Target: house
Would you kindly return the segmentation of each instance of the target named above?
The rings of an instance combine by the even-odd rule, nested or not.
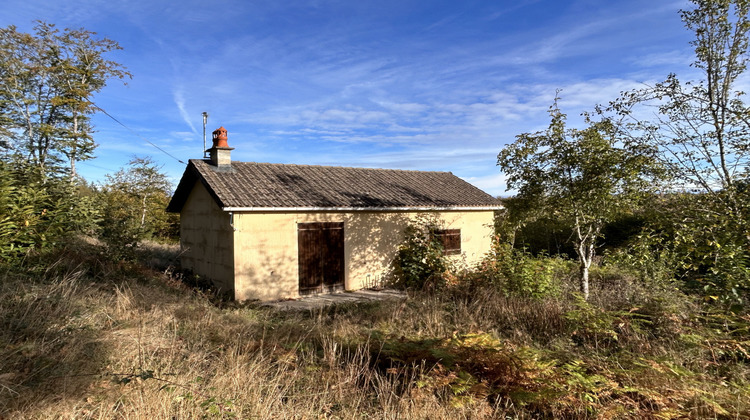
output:
[[[304,294],[358,289],[380,285],[392,274],[392,263],[406,227],[420,215],[427,213],[438,219],[446,227],[441,232],[446,254],[472,262],[478,261],[490,248],[494,211],[502,207],[496,199],[450,173],[246,162],[232,162],[224,127],[214,131],[210,158],[190,160],[167,210],[181,213],[180,231],[183,267],[212,280],[219,289],[232,294],[236,300],[259,299],[264,301],[298,297]]]

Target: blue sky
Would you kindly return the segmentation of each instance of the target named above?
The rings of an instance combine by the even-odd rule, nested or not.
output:
[[[681,24],[678,11],[691,5],[686,1],[621,0],[414,1],[410,0],[210,1],[106,1],[6,0],[0,14],[0,26],[16,25],[20,30],[31,31],[35,18],[63,27],[82,27],[119,42],[124,49],[109,56],[134,74],[126,86],[114,80],[96,97],[97,104],[138,134],[134,134],[103,115],[95,116],[97,159],[79,164],[80,174],[92,181],[103,181],[105,173],[114,173],[134,155],[154,157],[176,185],[185,165],[150,146],[145,137],[181,160],[202,157],[202,111],[209,112],[208,132],[220,126],[227,127],[234,160],[449,171],[494,195],[507,195],[502,175],[495,164],[497,153],[520,133],[541,130],[548,124],[547,111],[558,89],[562,89],[560,106],[573,126],[581,122],[578,114],[617,97],[618,92],[662,80],[672,71],[686,79],[693,77],[691,35]]]

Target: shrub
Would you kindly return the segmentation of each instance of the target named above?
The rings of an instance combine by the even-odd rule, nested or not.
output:
[[[605,253],[604,260],[604,265],[614,265],[630,271],[642,282],[651,286],[663,285],[673,280],[676,274],[678,263],[675,255],[663,237],[650,230],[646,230],[637,235],[629,242],[627,247],[618,248],[610,252]]]
[[[525,250],[514,249],[508,244],[495,240],[489,253],[479,267],[480,274],[507,294],[539,299],[558,296],[561,290],[559,278],[570,270],[570,262],[560,257],[551,257],[544,255],[535,257]]]
[[[127,259],[133,259],[135,250],[139,243],[147,237],[147,232],[143,229],[137,216],[133,211],[133,208],[125,201],[112,194],[103,194],[103,200],[105,213],[100,224],[100,239],[107,245],[107,256],[114,260]]]
[[[403,288],[416,289],[435,288],[443,285],[445,281],[445,274],[450,266],[443,254],[443,246],[433,233],[440,228],[439,221],[426,216],[419,217],[417,221],[409,225],[404,231],[404,240],[400,246],[394,263],[395,286]]]
[[[0,161],[0,260],[11,261],[26,255],[29,251],[47,249],[61,243],[65,236],[72,233],[90,233],[99,217],[99,210],[97,204],[91,197],[82,195],[78,182],[65,176],[61,177],[46,173],[41,169],[26,162],[13,160],[9,162]]]

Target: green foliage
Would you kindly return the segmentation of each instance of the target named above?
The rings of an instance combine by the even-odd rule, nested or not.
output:
[[[443,246],[433,233],[440,228],[438,221],[426,216],[421,216],[404,230],[404,240],[399,246],[397,255],[394,261],[395,275],[395,285],[402,288],[415,289],[420,290],[426,288],[436,288],[443,285],[445,281],[445,274],[449,267],[448,263],[443,253]]]
[[[105,54],[121,48],[116,42],[105,38],[97,39],[94,33],[82,29],[76,30],[66,29],[61,32],[54,25],[39,21],[34,28],[34,34],[17,32],[15,25],[0,29],[0,139],[5,147],[25,156],[35,165],[43,168],[55,166],[65,158],[69,161],[71,174],[75,177],[75,162],[92,158],[96,145],[92,137],[93,128],[89,116],[98,110],[92,100],[93,95],[101,90],[109,79],[130,77],[120,64],[106,59]]]
[[[416,383],[419,390],[433,392],[443,396],[455,407],[470,405],[491,395],[518,395],[524,393],[532,393],[541,389],[542,378],[548,377],[552,370],[553,363],[548,360],[539,360],[536,353],[530,349],[510,349],[491,334],[481,332],[455,335],[441,339],[411,339],[388,337],[379,337],[369,347],[383,366],[388,366],[388,372],[405,376],[417,366],[425,364],[430,367],[426,372],[422,371]]]
[[[657,287],[667,284],[673,280],[678,273],[679,259],[672,249],[668,239],[651,230],[646,229],[626,243],[623,247],[615,249],[605,255],[604,265],[612,265],[627,269],[636,274],[641,282],[652,287]]]
[[[141,228],[140,221],[134,214],[134,207],[130,197],[118,191],[110,191],[105,189],[102,193],[102,200],[104,215],[100,223],[100,232],[99,237],[108,247],[108,255],[114,259],[123,259],[132,258],[137,245],[148,236],[146,230]]]
[[[576,255],[575,249],[570,239],[574,233],[569,223],[559,218],[553,213],[537,213],[535,208],[529,209],[523,208],[524,204],[514,197],[503,200],[505,209],[496,216],[495,231],[503,241],[511,244],[516,248],[524,248],[534,255],[541,254],[568,256]],[[618,214],[611,220],[604,224],[601,235],[596,245],[597,249],[609,250],[624,247],[631,239],[639,234],[646,224],[647,218],[646,212],[641,209],[629,208]]]
[[[544,299],[558,296],[561,290],[560,285],[560,277],[565,273],[570,271],[570,265],[560,257],[550,257],[542,255],[536,257],[524,250],[514,249],[508,244],[503,243],[497,239],[493,242],[491,251],[479,267],[481,275],[502,290],[505,294],[538,299]]]
[[[560,402],[560,408],[565,408],[566,402],[568,406],[575,407],[579,414],[594,414],[601,409],[607,399],[611,398],[612,394],[617,391],[618,385],[617,383],[604,375],[591,371],[591,367],[581,360],[573,360],[558,367],[563,380],[552,385],[560,391],[563,396]]]
[[[582,130],[570,129],[565,126],[566,115],[557,107],[557,98],[550,110],[551,123],[546,131],[520,134],[514,143],[505,147],[498,156],[498,164],[506,175],[508,189],[518,188],[518,198],[527,208],[534,209],[530,214],[546,212],[547,217],[563,221],[573,232],[571,236],[575,252],[580,262],[580,286],[584,297],[588,297],[588,271],[595,255],[595,247],[605,224],[615,219],[625,208],[638,202],[653,185],[649,181],[659,174],[659,167],[653,158],[653,149],[629,142],[621,136],[616,126],[608,118],[597,122],[589,120],[587,128]]]
[[[668,188],[676,192],[656,229],[673,234],[674,240],[664,245],[681,260],[675,275],[686,279],[690,288],[703,294],[707,299],[727,303],[746,303],[750,289],[750,199],[746,187],[750,166],[750,133],[747,117],[750,113],[746,93],[739,90],[737,84],[746,75],[750,34],[750,3],[742,0],[693,0],[694,7],[681,13],[684,25],[696,35],[692,43],[695,53],[694,67],[703,74],[698,81],[683,82],[674,74],[653,86],[626,92],[602,111],[611,113],[620,120],[619,127],[633,142],[656,150],[656,155],[668,172],[671,183]],[[639,119],[637,115],[654,115],[648,119]]]
[[[629,267],[645,282],[654,286],[665,285],[674,280],[679,280],[686,290],[700,294],[708,301],[729,305],[746,304],[750,293],[750,252],[738,221],[718,212],[710,196],[705,194],[674,194],[653,202],[658,211],[649,217],[646,228],[620,248],[609,251],[604,263]]]
[[[574,302],[576,308],[566,313],[565,317],[569,324],[572,332],[573,341],[585,346],[592,346],[595,348],[605,348],[617,345],[622,328],[633,323],[632,313],[626,312],[607,311],[593,305],[579,297]]]
[[[554,217],[544,216],[539,216],[531,220],[527,220],[521,228],[517,231],[515,244],[516,248],[524,248],[534,255],[542,255],[546,254],[576,256],[575,249],[569,238],[574,234],[570,227],[566,222]]]
[[[18,184],[4,163],[2,165],[2,177],[0,177],[0,258],[7,260],[21,255],[43,239],[36,231],[44,210],[44,203],[48,197],[42,192],[35,193],[34,190]]]
[[[2,161],[0,187],[0,259],[14,260],[33,250],[45,250],[60,244],[63,238],[73,233],[96,234],[102,211],[97,195],[75,175],[75,162],[92,158],[95,145],[90,117],[98,109],[93,102],[93,95],[101,90],[110,79],[130,76],[120,64],[106,59],[105,54],[120,48],[115,41],[97,37],[90,31],[66,29],[61,32],[51,24],[39,21],[31,34],[18,32],[15,26],[0,29],[0,146],[6,150]],[[70,163],[69,169],[63,169],[61,164],[65,159]]]
[[[107,175],[107,183],[100,194],[104,212],[101,222],[101,232],[100,237],[108,246],[109,256],[115,259],[132,258],[135,249],[141,241],[148,238],[163,237],[174,232],[177,224],[176,216],[165,213],[170,196],[171,186],[165,175],[151,158],[134,157],[128,164],[128,168],[123,168],[113,175]]]
[[[700,290],[707,299],[715,300],[728,304],[747,304],[750,297],[750,238],[746,237],[750,232],[742,230],[743,223],[735,218],[730,218],[725,214],[718,213],[709,196],[687,196],[678,201],[679,205],[670,216],[674,236],[673,246],[682,263],[681,268],[691,288]]]
[[[633,269],[641,279],[655,285],[663,285],[675,278],[685,280],[687,288],[702,294],[707,300],[730,304],[745,304],[750,296],[750,197],[746,182],[750,173],[748,116],[750,109],[745,102],[746,94],[734,88],[747,69],[750,34],[750,3],[737,0],[694,0],[694,8],[680,12],[683,22],[694,34],[695,61],[692,65],[704,73],[701,80],[683,83],[672,73],[662,83],[625,93],[606,108],[596,108],[602,119],[583,130],[566,129],[565,118],[555,103],[550,109],[551,123],[547,131],[519,135],[515,143],[505,148],[498,156],[498,163],[507,174],[509,188],[517,188],[520,194],[509,202],[510,215],[499,230],[511,243],[531,244],[533,248],[551,248],[549,231],[556,232],[555,223],[561,222],[570,227],[574,250],[579,259],[582,293],[588,295],[588,271],[597,247],[605,233],[609,236],[608,262]],[[662,212],[645,211],[650,219],[632,219],[636,224],[616,226],[615,222],[644,198],[649,198]],[[660,191],[679,191],[660,203],[647,193],[655,188],[645,180],[669,181]],[[632,250],[612,249],[619,243],[630,243]],[[633,233],[638,224],[648,225],[641,235]],[[639,120],[638,115],[655,115],[649,120]],[[656,113],[642,111],[656,108]]]
[[[46,175],[42,170],[23,161],[14,160],[9,162],[0,161],[0,260],[13,261],[33,250],[43,250],[59,245],[66,235],[74,233],[91,233],[100,214],[99,208],[93,197],[82,195],[78,185],[67,178],[57,178]]]

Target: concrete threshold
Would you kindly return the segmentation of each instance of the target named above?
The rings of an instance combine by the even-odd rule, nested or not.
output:
[[[288,300],[263,303],[267,306],[282,310],[304,310],[315,309],[338,304],[378,301],[394,299],[405,299],[407,296],[405,292],[392,289],[362,289],[362,290],[347,292],[338,292],[327,294],[321,294],[305,296],[294,300]]]

